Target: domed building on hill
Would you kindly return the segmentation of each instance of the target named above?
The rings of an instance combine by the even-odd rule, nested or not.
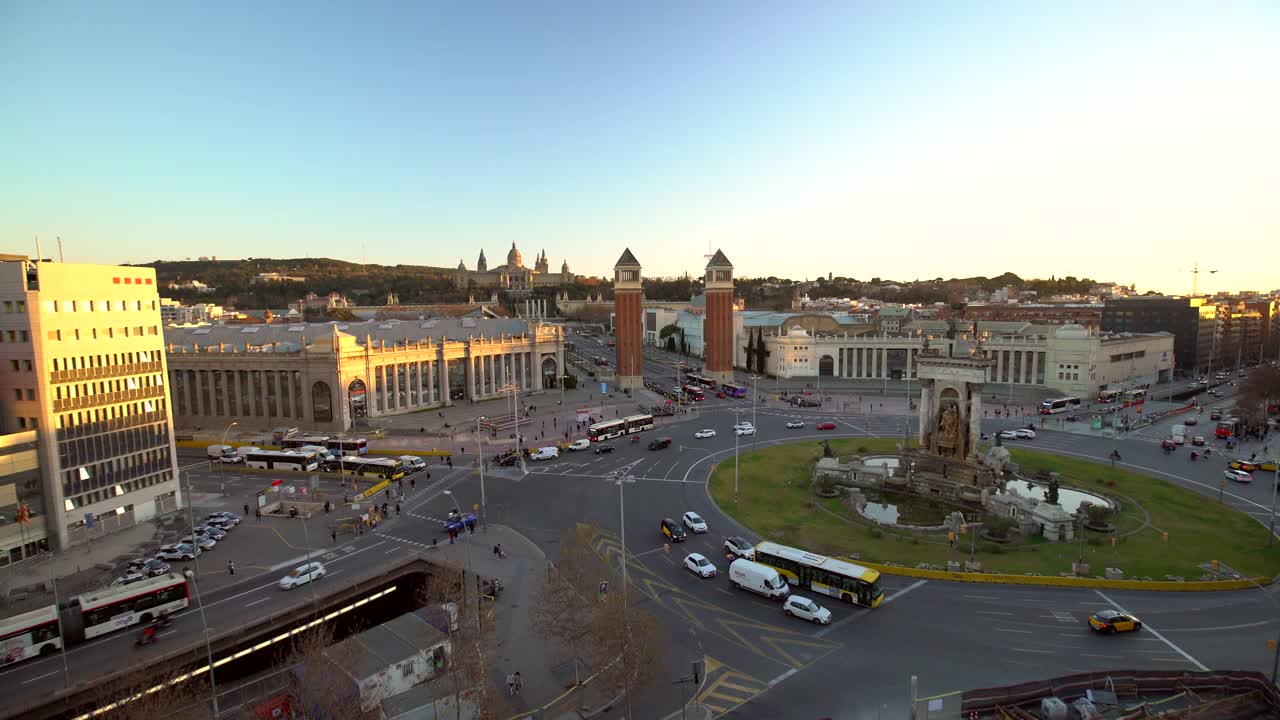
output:
[[[569,270],[567,259],[562,265],[559,273],[551,273],[545,250],[540,253],[532,268],[524,267],[521,254],[514,242],[506,257],[506,264],[489,269],[483,250],[481,251],[474,271],[468,270],[464,262],[460,262],[455,272],[454,285],[461,290],[469,287],[480,288],[497,288],[518,293],[527,292],[539,287],[555,287],[571,283],[575,277]]]

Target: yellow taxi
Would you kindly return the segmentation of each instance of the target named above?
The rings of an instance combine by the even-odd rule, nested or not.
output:
[[[1111,609],[1104,609],[1090,615],[1088,620],[1090,628],[1096,631],[1106,633],[1133,632],[1141,629],[1142,624],[1136,617]]]
[[[1268,472],[1275,472],[1277,467],[1276,460],[1251,461],[1234,460],[1229,463],[1230,469],[1242,470],[1249,472],[1260,470]]]

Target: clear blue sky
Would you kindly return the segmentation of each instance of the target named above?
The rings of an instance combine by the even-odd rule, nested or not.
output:
[[[1202,278],[1202,289],[1276,288],[1280,251],[1280,5],[1270,2],[775,3],[771,2],[377,2],[344,8],[325,3],[15,2],[0,6],[0,238],[6,251],[33,252],[33,236],[63,236],[71,260],[109,263],[185,257],[310,256],[472,267],[481,247],[495,265],[515,240],[530,264],[539,248],[583,274],[605,274],[626,245],[655,276],[700,270],[708,244],[724,249],[742,275],[923,278],[1012,271],[1028,276],[1085,275],[1186,292],[1191,262],[1222,271]]]

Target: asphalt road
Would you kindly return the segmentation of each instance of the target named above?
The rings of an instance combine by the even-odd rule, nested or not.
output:
[[[708,496],[705,483],[711,464],[733,458],[735,417],[752,403],[708,400],[696,415],[663,424],[637,444],[614,441],[614,454],[567,453],[557,460],[530,464],[527,476],[510,467],[486,472],[483,492],[476,472],[459,464],[450,474],[436,470],[404,504],[404,514],[373,534],[341,541],[321,551],[331,578],[356,565],[442,538],[439,525],[456,498],[465,507],[486,497],[489,519],[520,530],[554,558],[563,530],[585,520],[603,528],[597,551],[617,567],[621,561],[622,493],[624,497],[629,581],[664,622],[667,645],[655,683],[635,704],[644,717],[659,717],[679,710],[679,694],[670,683],[688,674],[689,660],[705,659],[709,673],[698,698],[718,716],[762,718],[903,716],[913,674],[919,677],[920,696],[1106,668],[1194,669],[1212,667],[1270,671],[1271,657],[1264,644],[1280,624],[1277,591],[1218,593],[1151,593],[959,584],[887,576],[885,602],[875,611],[824,602],[834,612],[833,624],[821,628],[784,616],[776,603],[729,588],[722,544],[726,534],[758,538],[719,512]],[[1042,431],[1032,447],[1105,462],[1112,449],[1120,450],[1124,465],[1179,483],[1217,499],[1223,461],[1189,463],[1186,450],[1167,456],[1159,449],[1159,427],[1118,440],[1082,433]],[[268,552],[257,541],[241,542],[256,567],[208,586],[209,625],[222,628],[249,614],[306,602],[306,587],[287,593],[275,589],[275,580],[300,557],[296,528],[281,534],[282,546]],[[757,443],[858,436],[900,437],[915,421],[892,415],[833,415],[787,407],[756,407]],[[66,655],[73,675],[163,648],[134,649],[132,633],[122,633],[74,648]],[[51,690],[63,682],[61,660],[57,657],[20,664],[0,674],[16,699]],[[261,476],[236,474],[229,496],[223,497],[218,473],[200,470],[195,477],[197,510],[240,509],[242,497],[261,482]],[[1084,626],[1088,612],[1106,606],[1120,606],[1142,617],[1147,627],[1136,635],[1097,638]],[[710,531],[664,551],[659,521],[694,509],[709,522]],[[1265,522],[1270,500],[1270,482],[1229,486],[1223,499]],[[700,551],[719,567],[721,575],[703,580],[680,568],[685,552]],[[236,552],[236,539],[260,532],[245,527],[206,556],[224,565],[222,553]],[[202,630],[194,609],[181,615],[170,632],[197,634]],[[985,432],[1027,424],[1027,418],[984,422]],[[647,451],[647,440],[666,435],[676,440],[668,450]],[[717,437],[698,441],[692,434],[704,426],[718,430]],[[815,422],[835,419],[836,431],[816,432]],[[804,419],[806,427],[793,431],[783,426],[790,419]]]

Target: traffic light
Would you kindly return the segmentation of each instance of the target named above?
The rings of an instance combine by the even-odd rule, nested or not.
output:
[[[691,662],[692,668],[692,677],[694,685],[698,685],[703,677],[704,665],[704,660],[695,660]]]

